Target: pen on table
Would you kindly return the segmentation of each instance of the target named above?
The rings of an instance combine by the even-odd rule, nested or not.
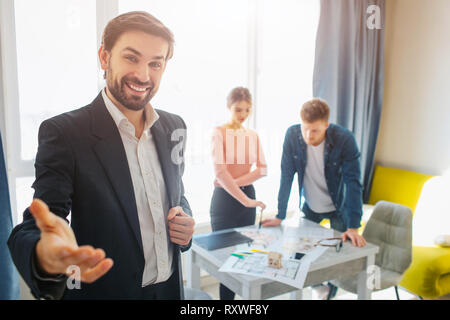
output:
[[[242,259],[246,256],[248,256],[252,254],[251,252],[235,252],[230,255],[235,256],[241,259]]]
[[[251,249],[252,252],[266,253],[267,254],[270,252],[268,251],[256,249]]]
[[[258,230],[261,228],[262,221],[263,215],[263,211],[261,208],[260,218]]]

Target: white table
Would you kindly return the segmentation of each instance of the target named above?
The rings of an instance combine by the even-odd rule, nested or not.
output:
[[[267,279],[233,273],[226,273],[218,271],[232,252],[236,251],[236,246],[210,251],[199,246],[193,241],[191,248],[188,252],[187,275],[187,287],[200,289],[200,269],[204,270],[244,299],[253,300],[267,299],[282,294],[290,292],[292,299],[309,299],[309,291],[297,288],[278,282]],[[380,248],[370,243],[361,248],[353,247],[351,243],[346,241],[339,253],[334,248],[330,248],[315,261],[311,263],[310,268],[305,281],[304,288],[342,277],[353,275],[358,278],[358,299],[369,300],[372,292],[368,284],[368,268],[375,264],[375,256]],[[304,219],[299,218],[294,225],[285,223],[278,227],[283,231],[287,228],[298,228],[307,227],[322,228],[320,225]],[[334,238],[342,234],[334,230]],[[239,231],[239,227],[234,230]]]

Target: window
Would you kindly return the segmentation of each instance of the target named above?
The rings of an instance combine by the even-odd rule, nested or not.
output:
[[[300,122],[300,108],[303,103],[312,98],[312,82],[315,47],[315,39],[319,16],[319,1],[284,0],[278,1],[265,0],[260,2],[258,33],[259,45],[257,49],[258,61],[257,93],[255,125],[264,146],[269,175],[255,183],[258,198],[266,203],[268,211],[277,210],[277,200],[280,177],[280,167],[283,143],[286,131],[292,125]],[[294,179],[288,210],[297,210],[299,202],[298,183]]]
[[[187,1],[179,0],[161,0],[151,1],[125,0],[118,3],[120,13],[136,10],[147,11],[163,22],[174,34],[175,40],[174,57],[169,62],[159,90],[152,102],[153,106],[182,116],[188,128],[185,172],[183,178],[187,198],[192,208],[197,223],[209,221],[209,207],[214,187],[213,183],[214,177],[212,162],[210,154],[210,141],[213,128],[226,122],[229,117],[226,105],[226,95],[235,86],[248,86],[249,1],[241,0],[224,1],[194,0]]]
[[[6,104],[7,118],[6,134],[9,153],[11,197],[17,213],[16,223],[21,222],[23,210],[29,205],[33,194],[31,185],[34,180],[34,159],[37,149],[37,134],[40,123],[45,119],[90,103],[96,96],[102,84],[102,74],[97,61],[97,39],[107,21],[118,13],[134,10],[148,11],[166,24],[175,34],[175,50],[173,59],[169,62],[158,93],[152,102],[155,107],[181,115],[188,126],[188,146],[184,179],[186,195],[193,209],[197,223],[209,221],[209,207],[213,189],[214,174],[210,152],[210,139],[213,128],[228,121],[230,116],[226,106],[226,96],[234,86],[248,86],[254,98],[254,111],[246,125],[259,132],[268,166],[269,175],[255,183],[258,198],[268,205],[267,211],[276,210],[282,146],[285,132],[289,126],[298,122],[300,105],[312,95],[312,74],[314,59],[314,47],[319,11],[319,1],[303,0],[223,0],[219,1],[201,0],[95,0],[2,0],[2,8],[10,8],[15,32],[7,42],[8,50],[18,68],[12,72],[17,83],[15,100]],[[298,204],[298,190],[294,182],[289,209],[295,209]]]
[[[300,105],[312,96],[312,79],[314,59],[314,48],[319,9],[319,1],[302,0],[260,1],[251,0],[217,1],[204,0],[186,1],[179,0],[163,1],[120,0],[119,12],[138,10],[148,11],[167,25],[175,35],[175,50],[173,59],[169,64],[158,94],[153,101],[153,105],[181,115],[188,126],[188,146],[184,179],[186,195],[193,209],[197,223],[209,221],[209,207],[213,189],[214,176],[210,153],[210,138],[212,128],[230,120],[226,105],[226,96],[233,87],[245,86],[250,88],[254,101],[254,113],[248,122],[248,126],[256,129],[260,136],[268,166],[268,175],[255,183],[257,198],[265,202],[270,212],[276,210],[280,173],[280,160],[285,132],[290,125],[298,123]],[[291,210],[298,207],[298,186],[294,182],[289,205]]]
[[[96,6],[95,1],[87,0],[42,0],[36,1],[14,0],[17,56],[17,74],[19,111],[18,130],[19,135],[15,141],[20,147],[17,156],[19,162],[26,162],[29,166],[33,164],[37,149],[37,138],[39,126],[42,121],[58,114],[86,105],[92,101],[98,93],[98,77],[100,73],[97,66]],[[18,170],[15,178],[17,206],[17,222],[21,222],[23,211],[31,202],[34,191],[30,188],[35,176],[26,176],[30,173]]]

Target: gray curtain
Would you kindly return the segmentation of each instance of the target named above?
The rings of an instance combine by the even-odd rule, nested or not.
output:
[[[320,97],[328,102],[331,110],[330,115],[330,122],[336,123],[345,127],[353,132],[361,152],[361,163],[362,181],[364,188],[363,199],[366,204],[369,197],[371,180],[373,172],[375,150],[378,134],[383,96],[384,74],[384,22],[385,0],[321,0],[320,20],[317,32],[313,86],[314,97]],[[375,20],[377,12],[367,9],[372,5],[376,5],[379,10],[380,20]],[[373,29],[376,21],[382,22]]]
[[[4,130],[5,125],[4,118],[3,91],[2,74],[2,64],[0,58],[0,141],[0,300],[20,299],[19,281],[18,274],[14,265],[7,246],[7,242],[13,226],[8,183],[7,178],[7,174],[3,149],[1,130]],[[2,51],[0,46],[0,53]]]
[[[8,186],[4,156],[1,138],[1,133],[0,135],[0,300],[13,299],[19,299],[19,284],[17,272],[11,258],[9,250],[7,246],[7,241],[12,229],[12,219]]]

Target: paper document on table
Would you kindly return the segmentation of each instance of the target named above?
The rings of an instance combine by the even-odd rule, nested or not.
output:
[[[311,262],[321,255],[327,248],[321,247],[317,247],[312,250],[300,260],[288,259],[281,259],[281,268],[268,267],[268,254],[256,252],[248,255],[248,251],[238,257],[233,255],[228,258],[219,270],[221,272],[237,273],[264,278],[265,278],[284,283],[297,288],[303,288]]]
[[[318,228],[302,228],[302,230],[291,228],[285,228],[283,232],[278,229],[264,229],[260,230],[252,229],[247,230],[239,229],[240,232],[253,239],[256,246],[238,246],[237,249],[242,249],[245,253],[230,256],[218,271],[225,272],[238,273],[253,276],[265,278],[284,283],[297,288],[303,288],[311,263],[320,257],[329,247],[315,246],[318,240],[332,236],[333,231],[328,229],[318,230],[310,230]],[[281,260],[281,268],[268,267],[268,253],[261,253],[262,246],[266,252],[273,251],[284,254]],[[305,254],[300,260],[290,259],[294,252],[300,252]],[[255,243],[255,239],[261,240]]]
[[[311,250],[314,249],[318,241],[324,239],[329,238],[333,236],[333,230],[322,228],[303,228],[299,229],[291,228],[286,228],[280,241],[281,245],[281,249],[287,254],[291,254],[295,252],[298,252],[306,254]]]
[[[303,288],[306,277],[309,271],[310,265],[310,264],[323,254],[327,249],[327,247],[317,247],[313,250],[312,250],[301,259],[301,262],[297,280],[296,278],[297,285],[293,285],[298,288]]]
[[[282,235],[281,230],[273,228],[262,229],[250,228],[238,228],[239,232],[243,235],[252,239],[252,246],[265,249],[271,247],[278,242]]]
[[[282,267],[279,269],[273,268],[268,266],[268,254],[258,253],[240,258],[234,256],[230,256],[218,271],[225,272],[237,273],[270,279],[275,281],[279,281],[296,287],[297,282],[296,280],[299,275],[300,261],[282,259]]]

